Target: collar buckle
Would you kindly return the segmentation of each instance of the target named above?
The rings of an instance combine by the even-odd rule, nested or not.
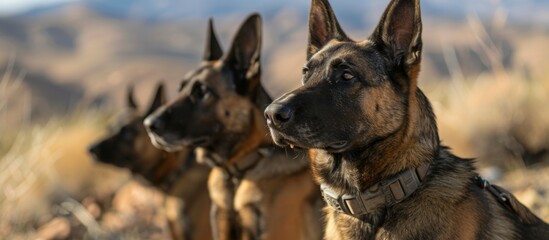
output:
[[[331,207],[348,215],[351,215],[357,217],[374,211],[385,203],[385,194],[376,185],[376,188],[365,191],[358,195],[345,194],[341,195],[337,194],[328,187],[322,183],[321,188],[322,194],[325,201]]]

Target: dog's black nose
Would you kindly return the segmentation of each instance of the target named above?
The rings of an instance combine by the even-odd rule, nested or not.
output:
[[[154,118],[148,117],[150,118],[146,118],[144,123],[147,128],[151,131],[155,133],[157,133],[161,132],[164,128],[165,125],[163,120],[159,117],[152,117]]]
[[[88,147],[88,151],[92,156],[97,157],[99,155],[100,149],[99,145],[101,144],[95,143],[97,144],[93,144]]]
[[[269,125],[273,124],[277,127],[282,127],[288,123],[289,123],[292,117],[294,112],[293,109],[287,106],[278,104],[270,104],[266,109],[264,113],[266,118]]]

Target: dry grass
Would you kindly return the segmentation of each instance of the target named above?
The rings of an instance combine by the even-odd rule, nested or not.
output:
[[[470,25],[477,42],[469,48],[476,49],[486,60],[489,66],[489,70],[476,77],[465,77],[455,55],[455,49],[447,45],[444,57],[447,66],[451,73],[451,79],[447,81],[429,82],[425,88],[434,105],[441,131],[442,139],[456,150],[460,154],[470,157],[477,157],[482,165],[495,165],[508,169],[521,168],[525,165],[543,162],[549,162],[549,111],[547,107],[549,100],[549,81],[544,74],[534,74],[524,70],[524,63],[515,63],[515,68],[509,69],[503,66],[503,50],[494,44],[494,35],[502,35],[503,28],[487,31],[483,24],[475,18],[470,18]],[[546,62],[543,68],[548,66]]]
[[[30,233],[43,222],[49,220],[52,214],[52,206],[57,198],[61,196],[70,196],[78,198],[85,186],[89,185],[90,175],[93,174],[92,164],[85,152],[86,146],[92,138],[97,137],[100,118],[92,117],[94,113],[88,113],[74,118],[51,120],[47,124],[24,129],[15,135],[13,142],[6,152],[0,155],[0,181],[3,191],[0,195],[0,211],[2,215],[0,219],[0,225],[3,231]]]
[[[532,50],[532,46],[525,51],[518,51],[513,68],[505,68],[502,62],[503,50],[494,44],[493,35],[503,35],[503,27],[487,31],[484,25],[474,17],[468,20],[477,43],[469,46],[487,59],[490,70],[474,77],[466,76],[456,58],[454,46],[446,46],[444,59],[452,78],[444,81],[432,81],[422,86],[433,103],[443,143],[451,146],[459,156],[476,158],[481,174],[511,191],[528,207],[544,220],[549,221],[549,165],[549,87],[549,81],[547,69],[549,62],[531,61],[527,56],[539,57]],[[519,37],[514,43],[523,45],[529,40]],[[532,43],[538,42],[541,37],[537,36]],[[542,39],[548,40],[546,35]]]
[[[59,232],[64,227],[71,226],[67,234],[72,239],[90,238],[94,239],[98,238],[131,239],[146,236],[155,236],[161,239],[166,237],[166,217],[161,208],[164,195],[142,183],[133,181],[127,184],[131,177],[128,172],[94,163],[88,156],[86,152],[88,144],[98,138],[103,132],[103,128],[106,123],[104,115],[92,111],[75,114],[71,117],[50,120],[46,125],[38,125],[18,133],[8,150],[0,155],[0,184],[2,191],[0,195],[0,238],[19,239],[28,239],[43,235],[47,231]],[[39,228],[48,224],[47,228]]]
[[[77,239],[87,238],[98,239],[126,239],[149,238],[164,239],[168,237],[167,232],[166,215],[161,208],[165,197],[162,193],[150,187],[145,183],[131,180],[129,172],[93,162],[87,153],[87,146],[102,135],[110,117],[105,113],[93,110],[77,111],[70,115],[51,119],[43,123],[28,124],[27,127],[13,126],[8,120],[0,124],[0,188],[0,239],[31,239],[52,235]],[[0,85],[0,120],[8,119],[12,100],[24,101],[28,95],[15,95],[20,89],[23,74],[14,74],[10,65]]]

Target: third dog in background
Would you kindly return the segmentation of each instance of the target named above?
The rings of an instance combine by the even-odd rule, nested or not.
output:
[[[155,148],[152,144],[143,125],[143,119],[160,106],[166,102],[163,86],[159,85],[149,108],[146,112],[140,112],[133,96],[133,88],[128,88],[127,103],[127,109],[119,116],[117,124],[111,126],[111,133],[91,146],[89,150],[93,157],[100,162],[131,170],[133,174],[139,175],[146,179],[154,186],[165,192],[169,197],[166,203],[166,211],[172,236],[175,240],[188,239],[211,239],[208,210],[209,211],[210,201],[207,190],[207,177],[210,170],[207,166],[197,163],[195,155],[192,148],[183,148],[176,152],[168,152]]]

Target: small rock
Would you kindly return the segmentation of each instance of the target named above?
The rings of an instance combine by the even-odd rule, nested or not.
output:
[[[102,212],[100,207],[93,197],[86,197],[82,202],[82,204],[90,214],[91,215],[96,219],[98,219],[101,215]]]
[[[531,208],[538,202],[539,198],[540,197],[538,192],[532,187],[528,187],[528,188],[518,191],[517,190],[514,194],[518,200],[526,206],[530,208]]]
[[[50,221],[39,228],[37,232],[37,239],[43,240],[58,239],[66,239],[69,237],[71,230],[70,226],[70,222],[66,218],[60,217],[56,217]]]

